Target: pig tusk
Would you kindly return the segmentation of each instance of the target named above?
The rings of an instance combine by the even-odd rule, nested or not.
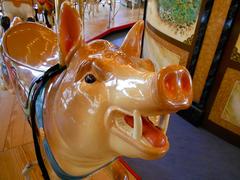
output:
[[[169,122],[170,114],[164,114],[166,115],[162,115],[164,116],[160,119],[158,127],[161,127],[159,128],[163,129],[164,133],[166,134],[168,127]]]
[[[134,120],[134,124],[133,137],[134,139],[139,140],[142,136],[142,119],[140,113],[136,110],[134,110],[133,114]]]

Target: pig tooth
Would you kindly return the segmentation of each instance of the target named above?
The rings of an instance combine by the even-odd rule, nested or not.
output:
[[[161,117],[160,115],[160,118],[158,126],[159,127],[162,129],[163,129],[164,133],[166,134],[168,127],[169,122],[170,114],[166,114]]]
[[[134,122],[133,137],[134,139],[139,140],[142,136],[142,119],[140,113],[136,110],[133,112]]]
[[[160,115],[158,116],[148,116],[149,119],[156,127],[159,123],[160,119]]]

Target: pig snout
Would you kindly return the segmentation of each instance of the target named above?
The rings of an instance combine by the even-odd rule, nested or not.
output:
[[[165,106],[166,109],[173,111],[177,111],[181,109],[185,109],[189,107],[191,105],[192,101],[192,82],[191,77],[188,71],[185,67],[178,65],[172,65],[165,68],[161,69],[157,76],[157,87],[158,99],[161,104],[161,105]]]

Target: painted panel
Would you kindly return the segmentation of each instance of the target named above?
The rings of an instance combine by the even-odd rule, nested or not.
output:
[[[143,57],[147,57],[151,59],[155,65],[156,68],[159,69],[163,67],[167,66],[171,64],[180,64],[186,66],[187,61],[189,53],[187,51],[183,50],[161,38],[158,36],[147,27],[146,28],[144,39],[143,53]]]
[[[240,127],[240,81],[236,81],[233,88],[231,93],[226,104],[222,113],[221,118],[232,123],[233,124],[239,127]]]
[[[192,61],[195,63],[198,56],[206,28],[208,20],[211,10],[213,2],[212,0],[198,0],[188,1],[182,0],[178,1],[174,0],[148,0],[146,9],[145,16],[146,23],[150,32],[159,38],[154,37],[155,43],[148,37],[144,37],[144,49],[150,44],[152,46],[149,50],[160,45],[156,45],[160,42],[162,47],[169,49],[169,46],[165,47],[166,43],[171,44],[175,48],[170,48],[171,53],[167,56],[169,57],[168,64],[176,63],[178,62],[188,67],[191,73],[191,67]],[[171,59],[172,57],[171,52],[179,55],[178,61],[176,61],[176,58]],[[146,51],[147,50],[143,50],[143,57],[145,57]],[[148,36],[149,32],[146,31],[144,36]],[[155,55],[161,56],[160,53],[156,54]],[[157,41],[156,39],[161,39]],[[153,58],[154,60],[157,58]],[[180,53],[178,52],[183,51]]]
[[[149,0],[148,3],[147,18],[146,18],[149,23],[156,29],[161,32],[174,39],[184,43],[190,45],[192,41],[196,27],[197,22],[201,4],[201,0],[186,1],[164,0]]]
[[[208,119],[227,129],[235,133],[240,135],[240,71],[235,70],[230,68],[227,68],[223,79],[218,92],[212,108]]]

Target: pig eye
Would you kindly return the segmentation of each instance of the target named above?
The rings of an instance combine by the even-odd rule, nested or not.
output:
[[[91,74],[87,74],[84,79],[85,79],[85,82],[91,84],[89,83],[94,83],[96,81],[96,77],[95,76]]]

